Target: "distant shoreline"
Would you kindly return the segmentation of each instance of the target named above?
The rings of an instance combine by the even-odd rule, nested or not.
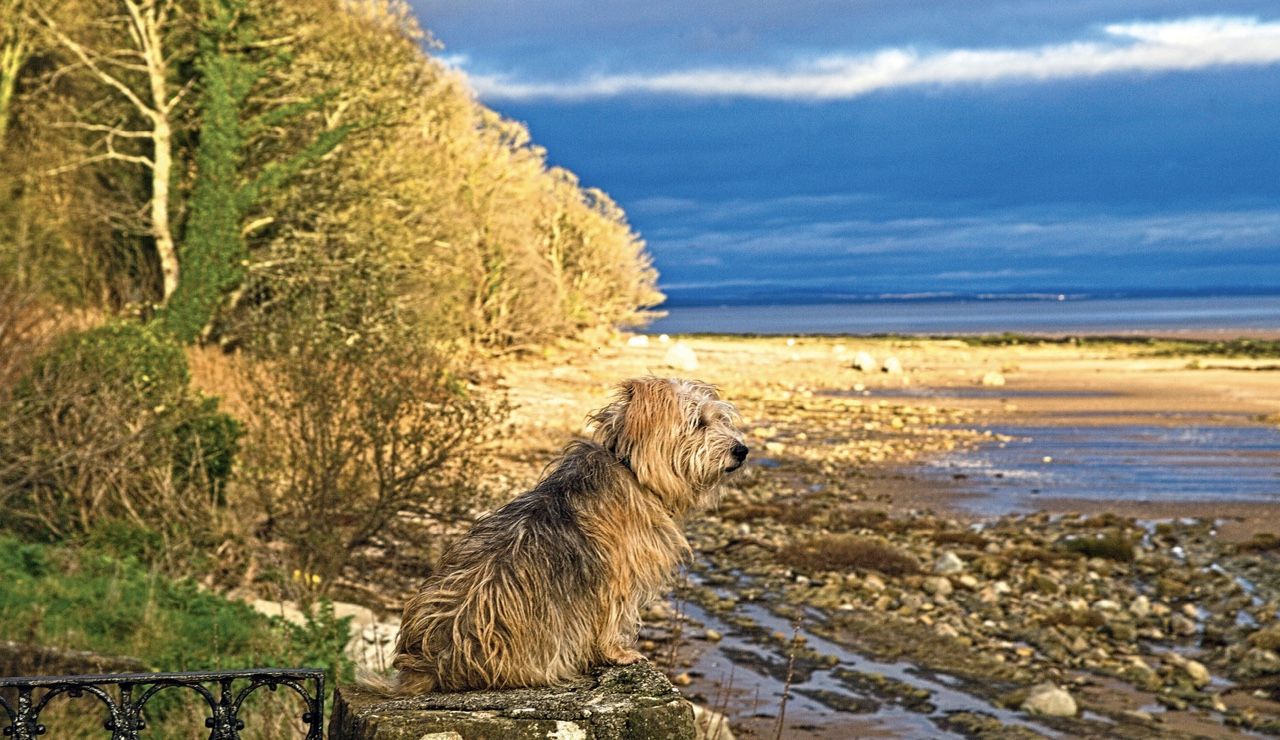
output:
[[[741,336],[857,336],[966,337],[1011,334],[1056,338],[1075,336],[1131,338],[1153,337],[1192,340],[1200,339],[1217,340],[1233,338],[1280,339],[1280,296],[1231,296],[1225,297],[1128,298],[1051,301],[1034,299],[1002,300],[902,301],[776,305],[673,307],[643,331],[649,334],[695,334]]]

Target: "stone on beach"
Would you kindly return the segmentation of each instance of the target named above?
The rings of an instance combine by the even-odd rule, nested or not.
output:
[[[853,364],[855,368],[865,373],[871,373],[877,371],[878,365],[874,357],[865,351],[859,351],[855,356]]]
[[[1003,374],[997,371],[990,371],[983,375],[981,379],[981,384],[985,386],[998,387],[1006,385],[1006,380]]]
[[[1053,684],[1046,683],[1035,686],[1022,704],[1021,710],[1034,714],[1059,717],[1072,717],[1077,713],[1077,706],[1075,701],[1067,691]]]
[[[896,357],[890,356],[885,359],[882,366],[883,372],[890,374],[897,375],[903,373],[903,368],[900,360]]]
[[[696,371],[699,367],[699,362],[695,351],[688,345],[678,340],[666,353],[663,361],[666,366],[686,372]]]
[[[933,572],[937,575],[947,575],[959,573],[965,569],[964,562],[957,556],[953,553],[948,551],[944,553],[937,559],[933,567]]]

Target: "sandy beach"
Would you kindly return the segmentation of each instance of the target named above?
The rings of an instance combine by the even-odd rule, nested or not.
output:
[[[725,715],[739,737],[773,737],[790,673],[783,737],[978,736],[1235,737],[1241,732],[1280,732],[1274,671],[1280,668],[1280,576],[1274,512],[1280,500],[1280,458],[1270,446],[1280,422],[1280,385],[1273,360],[1194,355],[1151,342],[1021,342],[996,345],[973,340],[695,337],[618,339],[590,349],[551,351],[501,368],[515,411],[494,493],[526,486],[620,379],[642,374],[691,375],[717,384],[743,413],[752,463],[728,489],[720,508],[688,525],[697,557],[670,600],[649,612],[641,646],[695,700]],[[985,510],[971,504],[991,500],[970,472],[954,473],[945,465],[1017,444],[1004,428],[1069,428],[1096,435],[1122,430],[1225,430],[1263,440],[1257,453],[1241,461],[1229,443],[1221,452],[1236,476],[1252,470],[1266,496],[1224,503],[1213,496],[1132,499],[1118,488],[1082,498],[1056,495],[1052,486],[1016,498],[1023,513]],[[1068,718],[1029,712],[1028,693],[1043,683],[1064,689],[1083,711]],[[675,342],[692,349],[698,367],[671,368]],[[1090,471],[1087,461],[1073,467],[1043,459],[1058,475]],[[1207,464],[1184,460],[1191,481]],[[1003,486],[1004,473],[988,471],[990,485]]]

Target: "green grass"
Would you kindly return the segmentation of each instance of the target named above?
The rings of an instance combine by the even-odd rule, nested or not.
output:
[[[296,626],[201,589],[191,580],[174,580],[150,570],[132,558],[121,559],[98,551],[23,542],[5,534],[0,537],[0,615],[0,633],[11,639],[56,647],[136,657],[156,671],[209,670],[268,666],[325,668],[328,680],[351,678],[352,668],[341,652],[347,637],[346,620],[333,619],[332,608],[322,608],[306,626]]]
[[[106,554],[92,547],[73,547],[24,542],[4,533],[0,536],[0,634],[6,639],[52,647],[135,657],[153,671],[215,670],[255,667],[324,668],[327,688],[353,679],[353,665],[342,653],[348,634],[348,619],[335,619],[331,605],[323,604],[305,626],[297,626],[200,589],[192,580],[176,580],[144,565],[135,557]],[[302,704],[292,691],[255,691],[240,715],[246,721],[245,737],[266,740],[301,737]],[[186,692],[164,691],[147,704],[148,737],[163,740],[195,737],[202,731],[209,708]],[[42,716],[54,737],[99,737],[104,716],[97,705],[86,699],[57,699]]]

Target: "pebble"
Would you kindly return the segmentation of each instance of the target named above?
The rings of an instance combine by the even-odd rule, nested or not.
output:
[[[922,583],[922,587],[925,592],[933,595],[948,596],[953,593],[953,586],[948,578],[941,576],[926,577]]]
[[[963,561],[952,552],[946,552],[936,560],[933,567],[933,573],[940,575],[948,575],[958,573],[965,569],[965,565]]]
[[[1182,669],[1192,681],[1193,685],[1197,688],[1202,688],[1210,683],[1211,679],[1211,675],[1205,666],[1200,662],[1193,660],[1187,660]]]

